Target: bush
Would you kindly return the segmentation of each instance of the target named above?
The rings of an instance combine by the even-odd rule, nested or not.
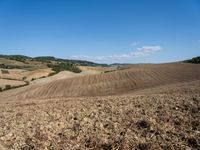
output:
[[[26,59],[29,59],[29,57],[21,55],[11,55],[9,58],[9,59],[19,61],[25,63],[26,63]]]
[[[26,80],[27,78],[28,77],[23,77],[22,80]]]
[[[200,55],[199,57],[195,57],[189,60],[187,60],[184,62],[190,63],[194,63],[199,64],[200,62]]]
[[[48,74],[48,77],[51,76],[55,75],[57,73],[54,72],[52,72]]]
[[[7,70],[2,69],[2,71],[1,69],[2,74],[9,74],[9,71]]]
[[[5,88],[5,90],[7,90],[11,89],[11,85],[6,85]]]
[[[79,68],[71,63],[67,63],[61,62],[63,63],[54,64],[56,65],[52,64],[49,64],[47,65],[50,69],[51,67],[54,72],[55,70],[55,73],[59,73],[58,72],[66,70],[71,71],[75,73],[80,73],[81,71]]]
[[[117,71],[115,70],[108,70],[106,71],[103,72],[106,73]]]

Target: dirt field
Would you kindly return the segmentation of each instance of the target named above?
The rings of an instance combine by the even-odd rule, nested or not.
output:
[[[0,80],[0,87],[3,89],[5,89],[6,85],[10,85],[11,87],[22,86],[20,85],[25,85],[26,83],[22,81],[13,80],[1,79]]]
[[[24,77],[26,81],[31,81],[33,78],[36,79],[43,77],[45,77],[49,75],[49,73],[50,73],[54,72],[50,69],[39,69],[32,71],[22,70],[24,69],[1,69],[0,74],[0,78],[10,79],[23,80]],[[5,70],[9,71],[7,72],[9,73],[3,73],[2,74],[2,70],[4,71]]]
[[[17,99],[50,98],[60,97],[89,96],[102,96],[109,95],[122,94],[130,92],[158,86],[189,81],[198,80],[200,79],[200,65],[189,64],[181,63],[171,63],[173,64],[150,65],[140,65],[123,70],[101,74],[80,76],[78,77],[67,79],[60,79],[47,83],[37,86],[37,84],[31,85],[23,88],[10,91],[8,96],[6,92],[0,96],[0,98],[5,96],[7,98],[13,99],[13,98]]]
[[[200,123],[199,125],[200,115],[199,111],[200,107],[200,84],[196,84],[195,82],[191,82],[189,87],[187,84],[180,85],[183,87],[188,86],[187,92],[179,87],[174,86],[174,91],[167,94],[161,94],[129,96],[116,96],[96,97],[74,98],[39,99],[23,101],[12,101],[4,103],[0,104],[0,140],[3,147],[10,149],[54,149],[101,149],[105,150],[110,149],[200,149],[198,143],[200,139]],[[176,88],[183,92],[176,93]],[[196,90],[193,91],[194,86]]]
[[[50,73],[54,72],[49,68],[47,69],[38,69],[33,71],[29,71],[23,74],[24,77],[26,77],[26,80],[30,81],[34,79],[39,79],[40,78],[47,77]]]
[[[148,65],[138,65],[130,66],[123,70],[99,74],[60,79],[54,81],[50,80],[42,84],[35,83],[28,86],[3,92],[0,95],[0,149],[17,150],[76,150],[80,149],[93,150],[130,150],[134,149],[141,150],[152,149],[150,150],[161,149],[179,149],[196,150],[200,149],[200,65],[180,63],[170,63],[172,64]]]
[[[0,78],[5,79],[9,79],[22,80],[22,78],[24,77],[23,73],[24,74],[28,71],[20,69],[0,69]],[[8,72],[6,73],[2,73],[6,70]]]
[[[91,74],[97,74],[104,73],[104,71],[107,71],[113,69],[113,67],[104,67],[98,66],[94,67],[90,66],[77,66],[83,71],[80,73],[75,73],[68,71],[63,71],[53,76],[49,76],[49,74],[53,73],[52,69],[47,67],[47,63],[32,60],[20,61],[13,60],[5,58],[0,58],[0,64],[4,66],[4,68],[0,68],[0,80],[0,87],[4,87],[6,85],[4,84],[12,86],[20,81],[23,82],[28,82],[31,84],[39,83],[40,84],[46,83],[60,79],[64,79],[69,78],[86,75]],[[7,68],[12,67],[9,69]],[[8,81],[7,83],[5,82]]]
[[[68,71],[64,71],[60,72],[57,74],[56,75],[41,79],[39,79],[35,81],[31,82],[35,84],[37,84],[35,83],[40,84],[49,83],[50,82],[62,79],[66,79],[71,78],[82,76],[89,75],[100,74],[104,72],[105,71],[110,70],[113,68],[111,67],[93,67],[79,66],[79,68],[83,71],[80,73],[75,73]]]

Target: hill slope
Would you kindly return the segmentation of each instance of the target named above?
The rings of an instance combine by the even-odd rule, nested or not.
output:
[[[8,92],[10,93],[6,95],[6,92],[0,96],[0,99],[7,97],[13,99],[25,99],[44,98],[67,97],[92,96],[113,95],[126,93],[132,91],[137,91],[143,89],[154,87],[161,85],[165,85],[169,84],[196,80],[200,79],[200,65],[195,64],[179,63],[170,63],[168,64],[146,65],[135,65],[131,66],[127,69],[113,72],[95,75],[89,75],[83,76],[67,79],[62,79],[47,83],[40,86],[36,85],[31,85],[20,89],[16,89]]]
[[[74,78],[72,74],[67,74],[68,78],[62,74],[55,75],[53,80],[46,81],[46,79],[42,79],[28,86],[0,93],[0,149],[4,150],[35,149],[64,149],[109,150],[113,149],[130,150],[136,149],[141,150],[148,149],[152,150],[159,149],[200,149],[200,110],[200,65],[196,64],[182,63],[172,63],[170,64],[148,65],[137,65],[121,66],[121,70],[95,75],[86,75]],[[100,96],[102,95],[110,95],[108,96]],[[40,82],[44,80],[47,82]]]
[[[149,95],[149,94],[129,96],[116,96],[69,98],[41,99],[17,101],[8,101],[0,102],[0,150],[22,150],[26,149],[30,150],[37,149],[66,149],[75,150],[79,149],[84,150],[131,150],[135,149],[139,150],[172,149],[179,149],[198,150],[200,147],[199,143],[200,137],[200,93],[200,82],[187,82],[178,86],[179,91]],[[176,90],[176,85],[172,87]]]

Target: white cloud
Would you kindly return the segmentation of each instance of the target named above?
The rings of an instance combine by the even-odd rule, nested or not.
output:
[[[78,56],[72,56],[69,58],[73,59],[77,59],[82,60],[91,59],[91,56],[84,55],[80,55]]]
[[[134,42],[129,45],[131,46],[136,46],[140,44],[140,42]]]
[[[77,56],[72,56],[71,59],[89,60],[92,61],[105,61],[113,59],[115,60],[119,60],[131,58],[136,57],[142,57],[150,55],[158,51],[162,50],[162,47],[157,45],[153,45],[155,46],[145,46],[137,48],[135,51],[125,54],[117,54],[105,56],[93,56],[95,57],[83,55]]]
[[[122,54],[120,55],[113,55],[109,56],[109,58],[114,59],[118,59],[129,58],[131,56],[128,54]]]
[[[137,51],[140,52],[147,54],[153,53],[157,51],[160,51],[162,48],[159,46],[144,46],[140,48],[137,48]]]

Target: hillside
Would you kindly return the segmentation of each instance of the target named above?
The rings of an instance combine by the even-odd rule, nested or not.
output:
[[[0,95],[0,149],[5,150],[58,150],[56,149],[71,150],[83,149],[90,150],[131,150],[135,149],[139,150],[172,149],[181,149],[196,150],[200,149],[200,86],[200,64],[177,62],[176,63],[154,64],[130,64],[111,67],[93,66],[77,66],[83,71],[80,73],[75,73],[68,71],[62,71],[54,75],[32,81],[29,85],[22,87],[1,92]],[[10,74],[3,70],[2,77],[9,77],[20,79],[24,73],[27,75],[27,80],[36,77],[49,73],[52,69],[48,68],[46,69],[27,70],[17,69],[8,69]],[[21,84],[18,82],[12,82],[12,84]],[[7,79],[3,79],[3,83]]]
[[[34,58],[22,55],[0,55],[0,93],[2,90],[6,90],[23,86],[26,86],[36,80],[53,76],[63,71],[68,71],[74,73],[78,73],[72,75],[76,76],[80,76],[78,74],[80,73],[85,75],[85,71],[82,73],[81,66],[89,67],[90,66],[99,68],[107,65],[103,64],[99,64],[87,61],[62,59],[48,56],[40,57],[36,57]],[[89,71],[88,74],[91,70],[87,70]]]
[[[198,150],[200,147],[199,143],[200,131],[199,115],[200,103],[200,81],[187,82],[170,85],[171,91],[159,91],[159,87],[156,91],[160,94],[150,93],[152,94],[145,93],[138,95],[133,95],[93,97],[65,98],[63,97],[47,99],[29,99],[23,100],[17,99],[9,101],[1,99],[0,104],[0,148],[3,150],[23,150],[46,149],[50,150],[63,149],[68,149],[73,150],[77,149],[96,150],[131,150],[135,149],[139,150],[172,149],[179,149]]]
[[[38,61],[43,63],[58,62],[62,62],[74,64],[84,66],[109,66],[106,64],[100,64],[88,61],[80,60],[75,60],[65,59],[57,58],[50,56],[44,56],[36,57],[32,57],[21,55],[0,55],[0,58],[9,59],[9,60],[13,60],[24,63],[28,63],[30,61]]]
[[[145,65],[137,65],[129,66],[128,68],[112,72],[94,75],[89,75],[83,76],[67,79],[62,79],[53,81],[42,85],[38,87],[37,85],[31,85],[26,87],[22,89],[16,89],[12,91],[9,91],[9,95],[3,94],[0,96],[6,95],[7,98],[23,99],[46,98],[65,97],[94,96],[113,95],[126,93],[132,91],[132,92],[137,91],[143,89],[164,85],[183,82],[187,81],[200,80],[200,65],[189,64],[185,63],[170,63],[168,64],[163,64],[151,65],[153,64]]]

